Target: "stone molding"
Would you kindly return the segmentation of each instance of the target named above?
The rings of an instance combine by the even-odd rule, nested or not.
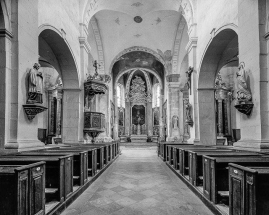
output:
[[[84,37],[79,37],[79,39],[80,47],[85,49],[87,53],[90,53],[91,49],[91,48],[88,42],[87,43],[87,39]]]
[[[196,37],[191,37],[189,40],[188,44],[186,46],[186,48],[185,48],[188,53],[192,50],[192,49],[197,47],[198,38]]]

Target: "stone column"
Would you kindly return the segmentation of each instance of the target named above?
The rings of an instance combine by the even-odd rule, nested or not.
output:
[[[10,80],[11,68],[11,40],[13,36],[10,32],[5,29],[1,29],[0,32],[0,71],[1,75],[0,84],[1,93],[0,98],[0,104],[1,108],[0,117],[0,151],[5,148],[4,147],[6,143],[6,142],[13,138],[17,138],[16,137],[12,137],[13,132],[12,131],[17,129],[15,128],[11,129],[10,123],[12,123],[11,109],[11,105],[10,98],[11,97],[10,92],[11,84]]]
[[[239,38],[239,62],[244,62],[246,71],[249,79],[249,87],[252,94],[252,101],[254,105],[252,112],[249,116],[239,113],[241,117],[240,121],[241,137],[239,141],[234,143],[234,146],[246,149],[259,151],[264,150],[269,150],[269,126],[268,113],[269,109],[268,104],[268,91],[269,93],[268,84],[269,79],[268,76],[268,34],[266,37],[266,21],[268,16],[267,1],[263,0],[258,1],[248,0],[238,0],[238,24],[239,30],[238,34]]]
[[[80,138],[79,138],[83,133],[83,127],[80,127],[81,121],[80,115],[81,105],[83,106],[83,102],[81,96],[79,95],[83,92],[79,89],[63,89],[63,118],[62,133],[62,137],[63,143],[72,143],[74,144],[79,143]]]
[[[57,137],[61,137],[62,123],[62,90],[58,90],[57,93],[57,108],[56,112],[57,116],[56,117],[56,135]]]
[[[131,134],[131,123],[130,108],[130,103],[131,102],[127,101],[125,103],[125,134],[126,136],[130,136]]]
[[[87,26],[84,25],[86,24],[80,23],[79,26],[80,35],[78,39],[79,40],[80,48],[80,82],[83,83],[86,81],[86,75],[88,72],[88,68],[89,64],[88,59],[89,59],[89,55],[91,48],[87,40],[88,35],[88,31]],[[84,113],[85,107],[88,108],[89,106],[88,101],[89,103],[88,98],[85,98],[84,92],[83,90],[80,94],[80,99],[82,103],[81,104],[79,112],[80,113],[79,117],[83,120],[80,120],[79,129],[80,127],[79,131],[78,136],[79,134],[79,143],[84,143],[84,136],[83,132],[84,126]],[[86,105],[85,103],[86,101]]]
[[[146,113],[147,115],[147,134],[150,138],[153,134],[153,122],[152,107],[152,98],[150,102],[149,100],[147,103],[147,109],[146,107],[147,111]]]
[[[171,82],[169,83],[168,84],[168,93],[169,91],[168,98],[168,103],[169,113],[168,118],[170,119],[170,123],[166,126],[168,126],[168,141],[173,141],[175,140],[180,141],[180,136],[179,117],[179,113],[181,108],[179,104],[179,95],[180,91],[179,86],[179,82]],[[174,127],[173,122],[173,117],[177,117],[178,120],[177,127]]]
[[[219,133],[218,134],[219,137],[223,137],[223,111],[222,104],[223,100],[221,99],[216,100],[218,101],[218,129]]]
[[[10,116],[9,127],[10,137],[5,146],[5,148],[13,149],[19,151],[28,148],[34,149],[37,148],[44,148],[44,143],[37,139],[38,133],[38,128],[44,128],[44,116],[47,112],[40,113],[31,121],[29,121],[24,111],[23,106],[26,102],[27,96],[26,79],[29,69],[33,67],[34,63],[38,63],[38,37],[39,33],[38,24],[38,2],[34,0],[27,1],[6,1],[11,3],[11,26],[14,36],[12,40],[12,51],[11,60],[12,70],[10,71],[8,85],[9,83],[10,109],[9,107]],[[27,17],[25,14],[31,7],[31,12],[27,13]],[[29,33],[29,29],[31,29],[31,33]]]
[[[199,106],[200,112],[199,117],[200,137],[200,143],[202,143],[206,145],[216,145],[217,140],[216,135],[216,123],[215,102],[215,88],[200,88],[202,89],[198,89]],[[195,124],[195,118],[194,120],[193,118],[194,122]]]
[[[191,76],[191,87],[189,97],[189,103],[191,104],[192,108],[193,123],[193,126],[190,126],[190,138],[187,143],[190,143],[199,144],[201,131],[199,129],[199,124],[198,103],[198,98],[197,85],[198,79],[196,70],[197,68],[196,62],[197,48],[197,37],[194,35],[189,35],[190,39],[189,38],[189,43],[187,44],[186,49],[188,53],[188,58],[189,66],[193,67],[194,69]],[[196,30],[197,29],[191,29],[193,30],[188,32],[193,32],[193,34],[195,34]],[[196,24],[195,26],[194,24],[192,28],[196,28]]]
[[[115,113],[114,127],[113,131],[114,135],[113,133],[113,138],[114,140],[118,140],[119,139],[118,134],[118,119],[119,121],[118,113],[118,107],[117,98],[116,89],[114,93],[114,97]]]
[[[48,117],[49,115],[48,122],[48,135],[54,135],[54,121],[56,117],[54,115],[54,106],[55,106],[54,102],[53,91],[48,91]]]
[[[164,127],[163,118],[163,100],[164,96],[163,93],[163,89],[161,89],[161,94],[159,98],[160,100],[160,109],[159,109],[160,111],[159,116],[160,114],[159,118],[160,116],[159,123],[160,123],[159,126],[159,133],[160,139],[161,141],[165,141]]]

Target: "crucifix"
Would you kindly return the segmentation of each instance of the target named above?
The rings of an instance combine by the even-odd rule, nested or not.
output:
[[[188,70],[186,71],[187,81],[186,83],[187,87],[190,91],[190,96],[191,94],[191,75],[194,69],[194,68],[190,66]]]

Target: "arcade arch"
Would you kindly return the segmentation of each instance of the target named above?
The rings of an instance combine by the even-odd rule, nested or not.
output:
[[[63,87],[61,88],[57,97],[58,101],[53,102],[52,97],[48,98],[48,105],[54,104],[54,108],[56,105],[57,112],[53,112],[58,114],[50,114],[48,117],[48,122],[51,122],[52,120],[56,121],[61,124],[60,129],[58,125],[58,131],[57,135],[62,135],[62,142],[77,142],[83,138],[82,129],[80,129],[82,123],[80,115],[82,114],[83,106],[81,92],[80,88],[78,68],[73,56],[72,52],[67,42],[58,31],[51,26],[41,26],[40,30],[39,39],[39,61],[45,68],[44,63],[45,62],[53,68],[60,74],[57,75],[61,78]],[[47,113],[53,113],[51,109]]]
[[[230,123],[228,135],[232,136],[231,130],[237,128],[237,122],[235,121],[231,125],[231,113],[235,116],[237,115],[232,104],[231,106],[232,99],[231,95],[234,89],[234,84],[235,72],[237,71],[238,61],[238,35],[233,29],[228,28],[217,31],[215,37],[210,42],[203,56],[199,70],[198,85],[198,98],[200,133],[200,144],[215,145],[217,141],[218,137],[224,138],[223,130],[224,120]],[[217,80],[219,76],[223,77],[222,79],[226,80],[227,87],[220,87]],[[226,112],[225,106],[229,106]],[[223,100],[228,101],[223,103]],[[222,80],[223,83],[226,82]]]

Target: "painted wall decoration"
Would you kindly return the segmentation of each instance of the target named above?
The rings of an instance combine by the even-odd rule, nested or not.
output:
[[[164,67],[163,65],[157,57],[152,54],[146,52],[140,51],[132,51],[121,56],[114,64],[112,70],[113,75],[117,75],[120,71],[132,68],[143,68],[152,69],[158,73],[158,75],[163,76],[164,72]]]

